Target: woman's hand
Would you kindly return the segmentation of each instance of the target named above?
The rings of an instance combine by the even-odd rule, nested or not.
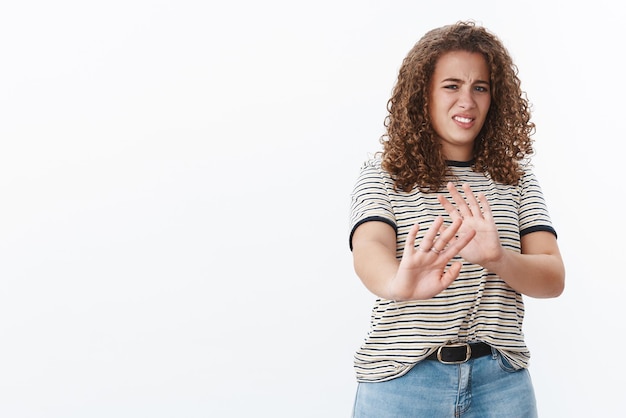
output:
[[[458,262],[453,262],[446,272],[445,268],[449,261],[474,238],[474,231],[469,227],[461,228],[464,222],[459,215],[448,228],[442,229],[443,218],[438,217],[426,233],[419,246],[415,248],[415,242],[419,227],[417,223],[412,227],[408,234],[400,263],[396,275],[388,284],[388,293],[393,300],[404,300],[427,299],[434,297],[445,289],[458,277],[462,264]]]
[[[504,254],[504,249],[500,242],[497,228],[492,215],[491,209],[487,200],[483,193],[478,193],[478,200],[467,183],[462,186],[466,199],[460,194],[452,183],[448,183],[447,187],[455,203],[456,207],[447,199],[441,195],[437,198],[454,222],[461,218],[463,222],[459,230],[460,234],[470,230],[475,231],[475,236],[459,253],[464,259],[472,263],[483,265],[496,261],[502,258]]]
[[[490,207],[484,194],[479,193],[477,200],[468,184],[463,186],[465,200],[451,183],[447,187],[457,207],[441,195],[438,199],[453,220],[462,219],[463,223],[458,232],[462,234],[464,229],[475,231],[475,237],[458,252],[465,260],[482,266],[497,275],[516,291],[528,296],[540,298],[558,297],[564,289],[565,272],[555,235],[547,231],[538,231],[526,234],[521,237],[521,252],[506,250],[502,247]]]

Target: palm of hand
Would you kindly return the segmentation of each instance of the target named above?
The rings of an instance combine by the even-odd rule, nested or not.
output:
[[[463,222],[460,218],[453,221],[452,225],[442,230],[443,218],[438,217],[426,233],[419,246],[415,248],[415,241],[420,225],[416,223],[410,230],[406,241],[402,259],[396,274],[389,284],[389,294],[396,300],[404,300],[427,299],[434,297],[448,287],[458,276],[461,266],[460,262],[452,263],[446,272],[445,268],[450,260],[473,238],[474,234],[471,230],[457,237],[457,233]],[[436,238],[439,231],[442,233]]]
[[[437,260],[433,262],[433,258],[438,256],[433,252],[430,254],[417,250],[415,256],[411,261],[403,259],[401,263],[397,274],[390,287],[391,295],[398,295],[398,298],[404,300],[427,299],[431,298],[442,292],[449,284],[443,280],[446,263],[442,263]]]
[[[469,231],[475,231],[475,236],[459,253],[464,259],[472,263],[481,265],[498,257],[502,250],[500,242],[497,228],[493,219],[489,204],[483,193],[479,194],[477,200],[468,184],[463,185],[463,189],[465,194],[465,200],[451,183],[448,183],[448,187],[457,208],[444,197],[440,195],[439,200],[453,220],[461,218],[463,223],[459,230],[459,234],[463,234]]]
[[[501,247],[496,226],[483,219],[471,218],[469,219],[465,218],[460,233],[465,233],[466,231],[475,230],[475,237],[458,253],[468,262],[482,265],[487,261],[494,259],[499,254]]]

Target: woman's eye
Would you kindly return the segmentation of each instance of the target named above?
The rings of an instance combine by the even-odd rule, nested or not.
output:
[[[458,89],[458,86],[456,85],[445,85],[444,88],[446,89],[450,89],[454,90]]]

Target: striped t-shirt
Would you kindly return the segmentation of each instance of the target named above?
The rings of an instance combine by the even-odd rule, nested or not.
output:
[[[377,298],[372,309],[370,330],[355,356],[355,370],[359,381],[385,381],[404,374],[416,363],[422,360],[448,341],[482,341],[497,349],[517,368],[527,367],[530,354],[525,344],[522,329],[524,310],[522,295],[511,288],[495,274],[476,264],[468,263],[458,255],[451,260],[464,263],[458,278],[444,291],[431,299],[398,302]],[[350,246],[352,250],[352,236],[358,226],[367,221],[382,221],[395,228],[397,237],[396,258],[401,259],[407,234],[414,223],[419,221],[420,227],[416,241],[417,246],[437,216],[441,215],[446,225],[451,224],[451,219],[436,198],[441,193],[452,201],[448,190],[435,193],[423,193],[416,187],[411,192],[395,191],[393,181],[389,174],[381,168],[380,159],[371,159],[363,165],[352,195],[350,222]],[[555,234],[540,187],[534,174],[527,168],[519,184],[514,186],[497,183],[486,174],[473,172],[470,162],[449,162],[453,182],[463,196],[461,185],[468,182],[475,194],[483,192],[489,202],[503,247],[520,253],[520,236],[536,231],[548,231]]]

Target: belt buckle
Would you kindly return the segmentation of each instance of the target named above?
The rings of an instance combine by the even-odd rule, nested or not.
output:
[[[439,347],[437,351],[437,358],[440,363],[445,364],[461,364],[467,362],[471,357],[471,348],[469,343],[465,342],[459,342],[455,343],[448,343],[445,345]],[[451,348],[462,347],[465,346],[466,350],[466,354],[465,359],[456,361],[446,361],[442,359],[441,354],[441,350],[444,348]]]

